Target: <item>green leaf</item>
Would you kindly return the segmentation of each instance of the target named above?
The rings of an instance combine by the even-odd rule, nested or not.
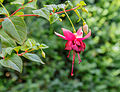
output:
[[[13,16],[14,17],[6,18],[2,23],[3,29],[5,30],[7,34],[11,36],[14,40],[17,40],[15,41],[19,44],[23,44],[23,43],[26,39],[27,34],[27,30],[26,25],[24,21],[21,17]]]
[[[45,7],[38,10],[34,10],[32,11],[33,13],[42,17],[48,20],[49,22],[50,20],[50,24],[51,24],[58,20],[59,19],[59,15],[55,13],[55,14],[50,15],[51,10],[55,10],[54,11],[61,9],[64,9],[66,5],[65,4],[61,4],[57,5],[54,4],[50,5],[45,5]]]
[[[15,47],[16,45],[15,41],[6,33],[5,32],[4,30],[0,30],[0,34],[1,40],[2,48],[11,47]]]
[[[44,5],[44,7],[45,7],[49,10],[56,10],[57,9],[57,5],[53,4],[49,5]]]
[[[21,50],[26,51],[24,50],[32,49],[37,50],[38,49],[36,45],[36,41],[32,39],[28,39],[21,47]]]
[[[35,9],[37,9],[37,4],[36,6],[37,0],[33,0],[33,1],[24,5],[23,7],[27,7]],[[28,0],[30,1],[32,0]]]
[[[57,5],[58,9],[65,9],[66,5],[64,4],[59,4]]]
[[[23,64],[21,59],[18,55],[14,54],[4,59],[0,60],[0,63],[2,66],[10,68],[20,72],[22,72],[22,70]]]
[[[86,3],[84,1],[80,1],[80,5],[85,6],[86,6]]]
[[[65,3],[67,7],[69,6],[73,7],[73,5],[70,1],[66,1]]]
[[[0,0],[0,1],[2,4],[4,0]]]
[[[59,19],[59,15],[55,13],[51,15],[50,16],[50,20],[49,18],[50,24],[51,24],[58,20]]]
[[[32,47],[36,45],[36,41],[33,39],[29,39],[26,41],[26,45],[30,47]]]
[[[61,4],[55,5],[56,4],[52,4],[50,5],[45,5],[45,7],[49,10],[53,10],[54,9],[55,10],[64,9],[66,5],[65,4]]]
[[[20,5],[24,4],[24,0],[16,0],[10,3],[13,4],[22,4]]]
[[[24,57],[32,61],[39,62],[43,64],[45,63],[43,62],[42,61],[38,55],[30,53],[27,53],[23,55]]]
[[[25,12],[18,12],[14,15],[16,16],[20,15],[24,15],[24,13]],[[25,18],[23,17],[25,16],[21,17],[23,19]]]
[[[21,48],[21,46],[16,46],[18,47],[13,48],[17,53]]]
[[[49,20],[49,16],[50,14],[49,10],[45,7],[46,8],[42,8],[38,10],[34,10],[32,11],[33,13],[42,17],[48,20]]]
[[[43,49],[50,48],[48,46],[44,44],[41,44],[37,46],[41,49]]]
[[[0,7],[0,15],[2,14],[6,15],[4,14],[7,14],[6,10],[4,8]]]
[[[2,48],[2,56],[6,57],[7,53],[5,49],[6,48]]]
[[[9,47],[5,49],[5,52],[9,54],[10,56],[13,50],[13,48],[11,47]]]

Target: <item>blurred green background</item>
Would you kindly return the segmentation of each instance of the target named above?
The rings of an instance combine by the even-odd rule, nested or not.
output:
[[[54,31],[58,32],[62,34],[62,30],[61,29],[62,27],[68,29],[72,31],[72,28],[67,18],[68,17],[63,18],[63,22],[58,21],[51,25],[50,25],[48,21],[42,18],[32,17],[25,17],[25,20],[27,24],[28,28],[28,36],[29,38],[33,38],[37,41],[44,43],[49,46],[49,48],[45,50],[46,55],[46,59],[40,58],[47,64],[43,65],[27,60],[23,58],[24,60],[24,66],[23,73],[19,73],[13,70],[0,66],[0,92],[120,92],[120,1],[118,0],[85,0],[89,13],[88,14],[84,13],[82,13],[83,18],[84,18],[92,31],[92,36],[84,41],[85,42],[87,46],[84,52],[80,54],[82,61],[82,63],[78,64],[78,59],[76,55],[76,58],[74,68],[74,76],[72,77],[70,76],[72,60],[72,56],[71,54],[70,58],[67,58],[68,51],[64,51],[65,43],[66,41],[58,37],[54,34]],[[44,6],[42,5],[49,4],[58,4],[63,3],[67,0],[38,0],[37,4],[39,9],[40,8]],[[82,25],[82,21],[81,23],[77,23],[78,18],[75,13],[72,11],[67,14],[69,14],[71,19],[75,25],[75,28],[77,29]],[[5,0],[4,3],[8,10],[12,12],[16,10],[18,6],[12,5],[10,7],[10,2],[15,0]],[[79,0],[71,0],[74,5],[75,5],[81,1]],[[25,9],[25,13],[30,13],[31,9]],[[37,51],[38,55],[40,55],[40,51]]]

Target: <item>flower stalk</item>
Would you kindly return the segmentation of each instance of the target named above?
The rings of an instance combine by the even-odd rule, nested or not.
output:
[[[65,10],[64,11],[64,12],[69,20],[72,26],[74,34],[75,33],[76,33],[75,27],[74,26],[69,16]]]

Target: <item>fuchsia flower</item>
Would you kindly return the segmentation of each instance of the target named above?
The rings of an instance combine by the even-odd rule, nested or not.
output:
[[[91,29],[89,32],[84,38],[83,35],[82,27],[80,27],[77,32],[78,33],[73,33],[70,31],[66,29],[62,28],[62,29],[64,36],[56,32],[55,33],[56,35],[68,41],[67,42],[65,45],[65,50],[69,50],[69,53],[67,57],[69,57],[71,50],[73,50],[73,58],[72,65],[71,76],[73,76],[73,69],[75,58],[76,52],[78,55],[79,63],[79,65],[81,61],[82,61],[79,55],[80,52],[82,51],[83,52],[86,46],[84,42],[82,41],[84,40],[91,36]]]

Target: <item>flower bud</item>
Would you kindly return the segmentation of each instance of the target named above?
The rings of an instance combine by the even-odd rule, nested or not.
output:
[[[59,21],[62,22],[62,20],[63,19],[59,18]]]
[[[43,58],[45,58],[45,54],[43,50],[42,53],[41,53]]]
[[[60,15],[60,17],[65,17],[65,14],[61,14],[63,15]]]
[[[83,27],[83,31],[85,32],[86,35],[88,32],[88,25],[86,23]]]

